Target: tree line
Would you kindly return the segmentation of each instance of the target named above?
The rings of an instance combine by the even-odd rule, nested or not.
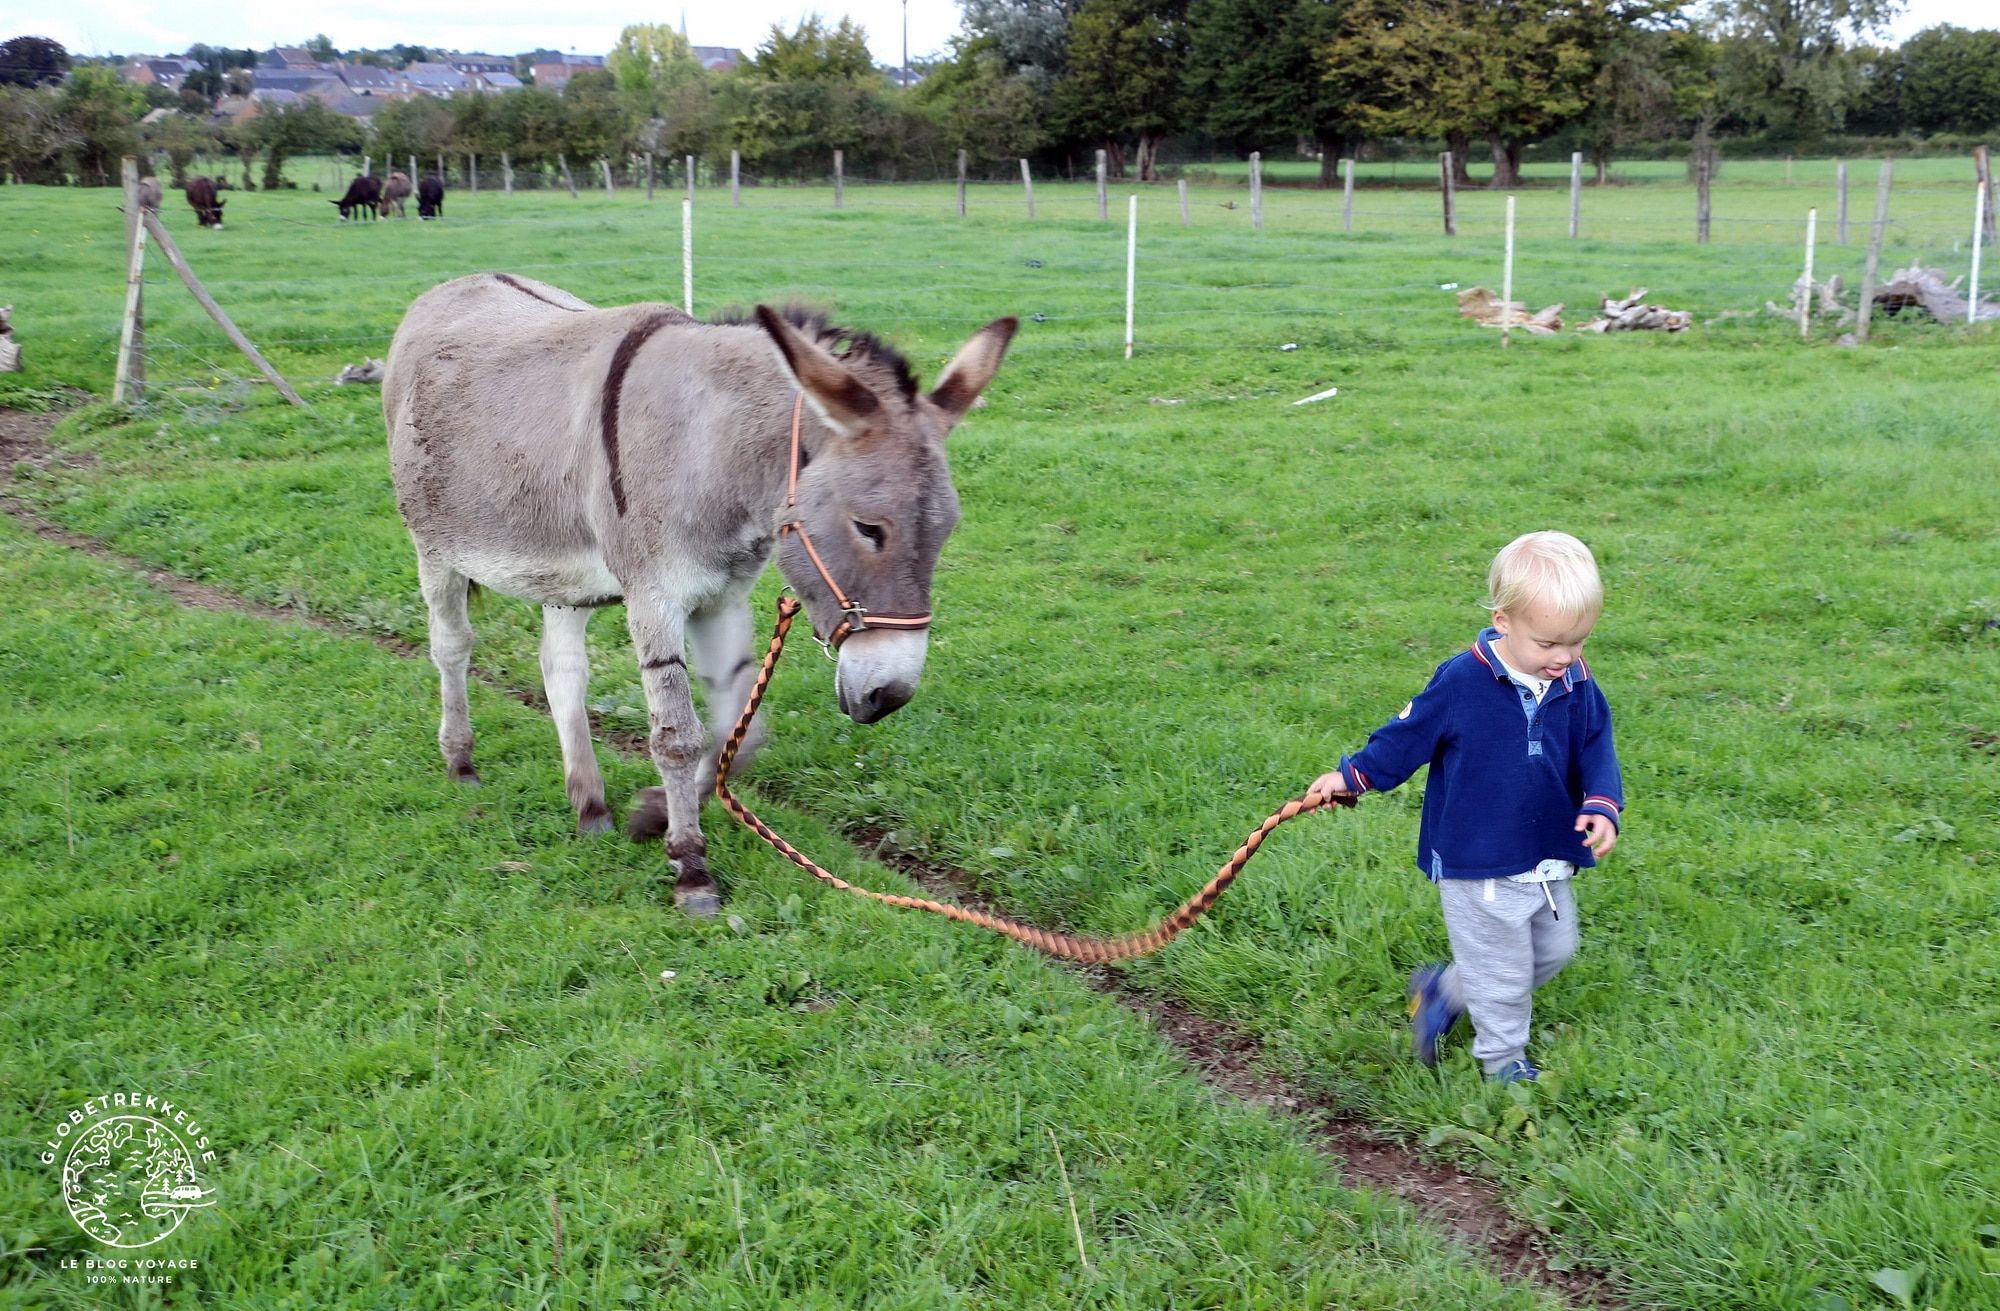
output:
[[[623,164],[638,155],[719,157],[736,150],[753,178],[823,178],[837,149],[851,174],[892,180],[946,175],[961,149],[982,173],[1029,157],[1044,171],[1084,173],[1100,148],[1114,176],[1156,180],[1166,156],[1316,154],[1328,182],[1338,159],[1447,147],[1461,175],[1475,154],[1492,159],[1494,186],[1517,182],[1524,151],[1540,142],[1588,152],[1601,169],[1617,154],[1660,148],[1712,151],[1725,139],[1796,151],[1843,134],[1916,139],[2000,132],[2000,31],[1933,27],[1892,48],[1867,41],[1895,14],[1891,0],[1509,0],[962,0],[964,29],[911,87],[875,65],[860,26],[808,17],[790,31],[776,27],[748,60],[728,71],[705,70],[681,34],[664,25],[627,26],[603,69],[578,70],[564,86],[389,102],[366,125],[308,101],[213,124],[206,110],[216,96],[245,89],[255,52],[200,46],[189,51],[203,66],[178,90],[127,85],[105,63],[75,63],[55,43],[27,36],[0,45],[0,156],[14,181],[111,183],[119,155],[148,147],[181,175],[196,155],[229,153],[241,159],[244,184],[283,185],[283,162],[296,154],[367,151],[391,157],[508,153],[517,166]]]

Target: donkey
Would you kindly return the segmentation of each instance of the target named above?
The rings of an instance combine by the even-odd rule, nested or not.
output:
[[[542,673],[564,760],[566,791],[586,834],[612,827],[586,712],[586,623],[593,608],[623,602],[649,708],[649,747],[663,786],[643,790],[629,828],[638,841],[664,834],[679,906],[690,915],[715,916],[722,903],[698,822],[722,738],[744,705],[755,670],[748,592],[774,554],[814,630],[836,648],[838,706],[858,724],[875,722],[911,699],[925,663],[931,582],[943,544],[960,516],[943,442],[997,371],[1019,321],[1003,317],[975,333],[925,394],[904,359],[881,341],[796,309],[704,324],[664,303],[600,309],[549,285],[497,272],[449,281],[416,299],[389,352],[383,400],[397,502],[414,542],[444,703],[439,742],[451,778],[476,784],[466,683],[473,637],[466,606],[469,582],[543,605]],[[707,693],[712,741],[706,746],[687,678],[690,655]],[[764,739],[759,721],[739,762]]]

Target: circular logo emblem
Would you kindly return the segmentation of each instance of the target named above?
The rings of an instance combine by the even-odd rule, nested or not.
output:
[[[160,1241],[176,1230],[191,1209],[213,1205],[214,1190],[202,1187],[193,1156],[178,1133],[167,1123],[140,1114],[121,1114],[90,1122],[75,1138],[62,1164],[62,1193],[72,1217],[91,1238],[117,1248],[141,1248]]]

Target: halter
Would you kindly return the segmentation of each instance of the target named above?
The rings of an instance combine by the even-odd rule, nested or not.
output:
[[[790,517],[779,527],[779,536],[796,532],[817,571],[835,599],[843,619],[821,646],[836,652],[847,637],[869,627],[905,630],[920,630],[930,626],[932,615],[928,612],[916,616],[874,615],[849,597],[832,576],[815,548],[803,523],[796,513],[796,488],[801,465],[801,428],[803,390],[796,397],[791,427],[790,458],[786,512]]]

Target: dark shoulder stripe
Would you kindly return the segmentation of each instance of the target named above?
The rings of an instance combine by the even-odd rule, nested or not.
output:
[[[548,305],[570,312],[582,312],[578,307],[562,304],[549,299],[513,276],[505,273],[497,273],[493,275],[497,281]]]
[[[623,382],[632,362],[641,346],[662,326],[684,317],[677,312],[655,312],[626,332],[615,351],[604,386],[601,404],[601,428],[603,445],[608,463],[610,485],[617,514],[622,517],[627,509],[619,451],[619,416]]]

